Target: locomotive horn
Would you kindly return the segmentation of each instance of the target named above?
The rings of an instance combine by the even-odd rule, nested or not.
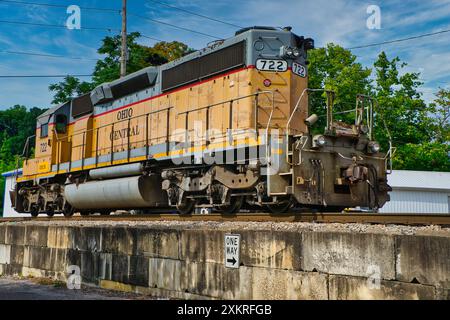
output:
[[[308,117],[308,118],[304,120],[305,124],[310,127],[311,126],[315,124],[318,120],[318,116],[316,114],[312,114],[312,115]]]

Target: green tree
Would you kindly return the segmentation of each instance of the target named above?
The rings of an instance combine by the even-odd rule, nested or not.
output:
[[[129,74],[150,66],[158,66],[182,57],[194,51],[186,45],[178,41],[168,42],[158,42],[152,47],[141,45],[136,42],[140,35],[138,32],[133,32],[127,36],[128,50],[127,73]],[[119,35],[112,37],[104,37],[102,46],[99,48],[98,53],[105,55],[104,59],[98,61],[95,68],[93,79],[96,86],[106,82],[110,82],[119,78],[120,74],[121,42],[121,37]]]
[[[329,44],[324,48],[315,49],[311,51],[309,57],[309,88],[324,88],[328,90],[333,90],[336,94],[335,107],[334,111],[337,113],[349,110],[353,110],[355,106],[357,94],[368,94],[371,90],[371,82],[370,78],[371,72],[371,68],[364,68],[361,63],[356,62],[357,57],[349,50],[345,49],[338,45],[333,44]],[[325,94],[312,93],[310,96],[310,113],[315,113],[320,116],[319,123],[315,125],[314,130],[323,131],[326,121]],[[336,118],[348,122],[354,122],[354,112],[336,115]]]
[[[112,36],[108,36],[103,39],[101,47],[98,49],[98,53],[104,55],[103,59],[97,61],[93,74],[92,83],[82,82],[77,78],[70,76],[66,77],[62,82],[50,85],[49,89],[54,93],[54,99],[52,103],[56,104],[65,102],[76,96],[81,95],[90,91],[97,86],[104,83],[114,81],[120,77],[121,39],[121,35]],[[149,66],[157,66],[179,58],[194,51],[186,45],[178,41],[168,42],[158,42],[153,47],[149,47],[136,43],[141,33],[133,32],[128,35],[127,40],[128,53],[127,70],[128,74],[135,72]]]
[[[9,171],[15,169],[17,165],[17,157],[22,154],[23,148],[27,137],[34,135],[36,126],[36,117],[44,112],[44,110],[37,108],[32,108],[28,110],[23,106],[16,105],[16,106],[0,112],[0,173]],[[4,178],[0,176],[0,213],[3,208]]]
[[[434,115],[434,129],[436,142],[446,144],[450,144],[450,110],[449,112],[450,104],[450,90],[446,89],[440,88],[436,95],[436,99],[430,105],[431,110]]]
[[[55,92],[52,104],[60,104],[66,102],[75,97],[82,95],[90,91],[95,87],[92,83],[81,81],[77,78],[72,76],[65,76],[64,81],[54,84],[49,85],[49,91]]]
[[[176,41],[170,42],[166,42],[162,41],[164,42],[159,42],[155,44],[152,48],[150,48],[153,52],[158,54],[163,57],[169,61],[173,61],[195,51],[191,48],[189,48],[186,44]]]
[[[419,73],[405,73],[401,74],[400,70],[405,67],[407,63],[402,63],[398,57],[389,60],[385,52],[381,52],[374,64],[376,79],[375,93],[379,103],[379,107],[376,114],[376,139],[387,149],[389,139],[388,130],[394,146],[398,149],[394,161],[394,169],[435,171],[442,170],[449,171],[447,152],[448,147],[436,141],[436,121],[435,116],[436,106],[426,104],[421,97],[419,89],[422,84]],[[385,123],[387,130],[383,127]]]
[[[44,109],[34,108],[27,110],[25,106],[17,105],[9,109],[0,112],[0,143],[1,141],[0,150],[0,159],[6,161],[11,160],[16,155],[22,154],[24,145],[27,138],[35,134],[36,122],[36,118],[45,111]]]
[[[420,144],[411,144],[409,143],[398,147],[397,155],[394,159],[394,169],[429,171],[439,171],[450,172],[450,160],[447,153],[450,151],[449,145],[433,142],[424,142]]]
[[[405,73],[401,76],[399,70],[407,66],[405,63],[401,63],[398,57],[389,60],[385,52],[382,52],[374,64],[376,78],[375,83],[375,95],[379,104],[376,120],[378,141],[386,148],[388,144],[388,137],[383,125],[384,121],[392,137],[392,142],[397,145],[409,143],[416,144],[431,140],[432,134],[430,129],[431,121],[429,114],[430,109],[423,100],[418,90],[422,83],[419,81],[420,73]]]

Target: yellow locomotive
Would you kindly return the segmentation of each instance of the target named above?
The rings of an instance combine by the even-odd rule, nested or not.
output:
[[[328,99],[327,125],[322,135],[311,135],[310,128],[317,120],[317,116],[308,113],[308,95],[313,89],[308,89],[307,51],[314,48],[313,40],[298,36],[287,29],[281,30],[269,27],[253,27],[239,30],[233,38],[214,43],[206,48],[159,67],[149,67],[115,81],[101,85],[90,93],[48,110],[37,119],[35,157],[24,161],[23,172],[10,196],[16,211],[33,215],[63,213],[66,217],[78,212],[85,215],[97,212],[105,214],[118,209],[138,209],[150,211],[159,208],[176,208],[179,213],[186,214],[197,208],[206,208],[229,214],[237,212],[244,206],[283,213],[293,207],[303,207],[333,210],[356,206],[379,208],[388,200],[387,167],[390,155],[380,154],[379,146],[373,139],[373,110],[368,97],[358,96],[355,123],[350,125],[333,120],[333,92],[326,92]]]

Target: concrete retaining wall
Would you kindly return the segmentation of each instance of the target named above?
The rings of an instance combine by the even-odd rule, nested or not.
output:
[[[220,230],[204,228],[200,230],[180,227],[142,226],[129,227],[119,226],[60,226],[24,224],[0,224],[0,274],[55,278],[65,281],[67,267],[73,264],[80,267],[83,282],[111,289],[131,291],[164,297],[185,298],[259,299],[450,299],[450,237],[341,232],[249,230],[237,229]],[[231,233],[241,234],[241,265],[239,269],[228,269],[224,267],[224,234]]]

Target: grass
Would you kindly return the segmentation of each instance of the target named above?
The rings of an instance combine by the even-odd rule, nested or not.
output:
[[[49,278],[34,278],[33,281],[34,282],[40,285],[53,286],[56,288],[64,288],[67,286],[66,282]]]

